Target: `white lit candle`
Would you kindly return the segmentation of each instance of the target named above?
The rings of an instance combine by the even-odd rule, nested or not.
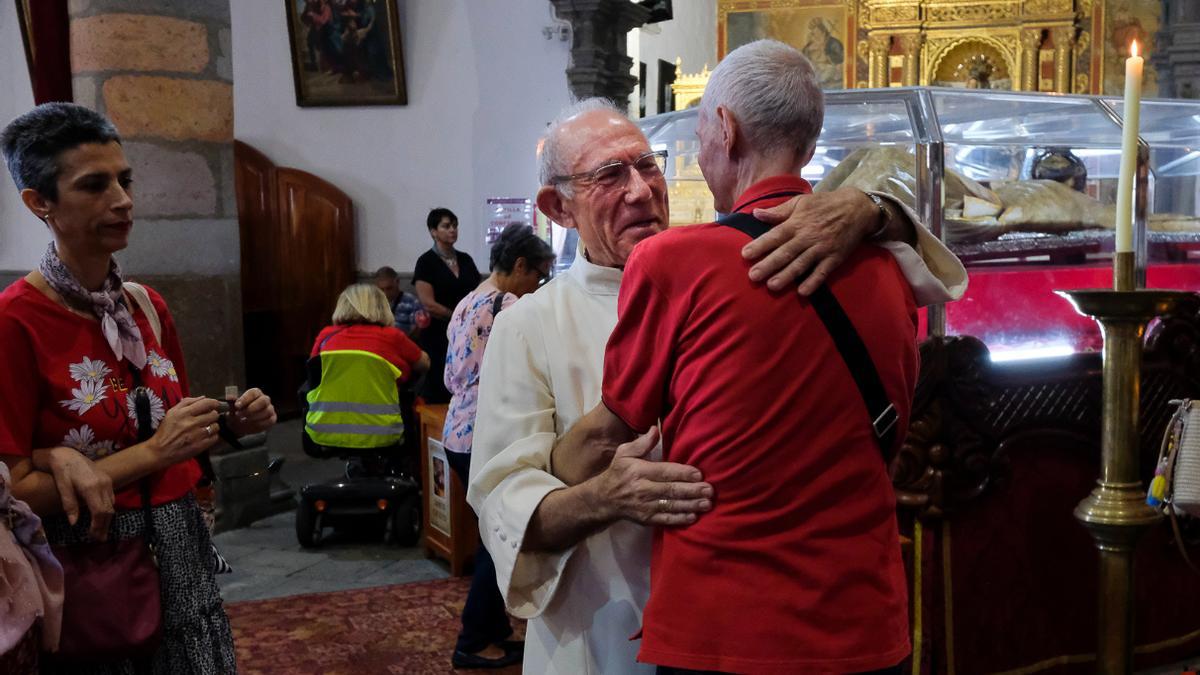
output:
[[[1135,39],[1130,48],[1131,55],[1126,61],[1123,118],[1124,117],[1120,167],[1116,208],[1116,242],[1115,249],[1117,253],[1132,252],[1133,235],[1132,220],[1133,191],[1138,150],[1138,134],[1143,65],[1143,58],[1138,55],[1138,45]]]

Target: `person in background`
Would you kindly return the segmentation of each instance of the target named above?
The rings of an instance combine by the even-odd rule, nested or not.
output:
[[[419,393],[427,403],[447,403],[451,396],[444,385],[443,378],[448,341],[446,333],[453,309],[463,298],[480,284],[481,276],[472,258],[453,247],[458,238],[458,218],[447,208],[435,208],[427,215],[427,228],[434,243],[432,249],[419,257],[414,272],[413,279],[418,298],[430,315],[431,321],[429,327],[421,332],[419,343],[431,358],[431,367]]]
[[[314,357],[326,351],[364,351],[381,357],[400,370],[400,376],[396,383],[399,389],[414,376],[427,371],[430,366],[430,357],[417,346],[405,333],[394,326],[394,320],[386,296],[375,285],[363,283],[349,286],[339,296],[332,318],[332,324],[321,331],[316,338],[310,356]]]
[[[374,281],[377,287],[382,290],[387,298],[395,319],[394,325],[414,341],[418,339],[421,331],[429,325],[430,321],[429,315],[415,295],[401,290],[399,283],[399,276],[395,269],[389,266],[385,266],[378,269],[374,275]]]
[[[52,239],[36,269],[0,293],[0,346],[7,359],[0,376],[0,458],[11,471],[11,492],[42,518],[49,543],[57,546],[136,537],[146,532],[140,483],[149,491],[161,588],[162,639],[152,657],[86,665],[43,667],[42,673],[236,673],[233,638],[214,576],[214,550],[193,491],[202,473],[194,457],[217,446],[222,435],[242,436],[267,430],[277,420],[271,399],[255,388],[239,396],[227,417],[219,416],[217,400],[190,396],[178,332],[164,299],[150,288],[143,289],[161,328],[158,336],[146,311],[128,295],[113,254],[127,247],[133,227],[132,171],[123,152],[120,136],[109,120],[84,106],[48,102],[17,118],[0,133],[0,148],[25,206],[48,227]],[[138,443],[133,390],[148,387],[152,437]],[[116,601],[96,596],[95,602]]]
[[[399,276],[395,269],[389,266],[385,266],[378,269],[374,275],[375,285],[383,291],[388,300],[395,319],[394,326],[405,333],[414,342],[418,340],[420,335],[430,324],[430,316],[416,296],[400,289]],[[400,401],[405,427],[404,452],[404,470],[411,475],[415,476],[419,474],[420,458],[420,427],[415,408],[417,391],[422,378],[414,378],[405,382],[400,390]]]
[[[490,250],[491,275],[457,304],[449,325],[449,347],[444,376],[445,384],[452,395],[446,418],[442,439],[450,466],[465,487],[469,481],[470,456],[478,393],[480,368],[493,321],[498,313],[548,279],[554,256],[550,246],[525,225],[514,224],[507,226]],[[462,613],[462,626],[452,658],[455,668],[501,667],[521,661],[524,643],[507,641],[512,629],[495,577],[495,567],[481,540],[476,552],[472,584]]]

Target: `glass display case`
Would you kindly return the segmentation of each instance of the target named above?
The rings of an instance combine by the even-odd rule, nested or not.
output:
[[[1122,102],[1100,97],[920,87],[826,92],[826,118],[813,159],[801,174],[820,191],[846,186],[889,193],[913,208],[923,222],[962,259],[970,274],[970,287],[961,301],[928,310],[928,331],[933,334],[970,334],[984,340],[996,361],[1029,359],[1098,350],[1102,343],[1094,322],[1078,315],[1052,290],[1111,286],[1116,192],[1121,140]],[[1200,102],[1148,100],[1143,103],[1134,236],[1140,280],[1151,287],[1200,289]],[[666,149],[672,225],[711,221],[716,214],[697,164],[696,109],[645,118],[639,122],[654,149]]]

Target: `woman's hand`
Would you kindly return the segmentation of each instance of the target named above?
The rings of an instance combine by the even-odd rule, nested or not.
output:
[[[34,450],[33,463],[35,468],[48,472],[53,476],[63,508],[71,525],[77,523],[80,513],[80,500],[84,504],[91,517],[88,536],[95,541],[106,541],[110,524],[115,512],[115,498],[112,479],[89,459],[72,447],[59,447]]]
[[[209,398],[197,397],[183,399],[167,412],[155,433],[149,441],[158,456],[162,469],[193,457],[211,448],[219,442],[218,427],[218,401]]]
[[[265,431],[274,425],[278,419],[270,397],[257,388],[253,388],[243,393],[234,404],[227,418],[228,427],[239,437]]]

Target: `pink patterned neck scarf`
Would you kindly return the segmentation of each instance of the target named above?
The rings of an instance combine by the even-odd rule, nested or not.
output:
[[[130,311],[123,292],[120,269],[115,259],[110,260],[110,268],[100,291],[92,292],[85,289],[58,256],[55,244],[51,242],[39,265],[39,270],[51,288],[59,294],[68,305],[80,311],[94,314],[100,321],[102,333],[118,360],[127,359],[139,370],[145,368],[147,356],[141,333]]]

